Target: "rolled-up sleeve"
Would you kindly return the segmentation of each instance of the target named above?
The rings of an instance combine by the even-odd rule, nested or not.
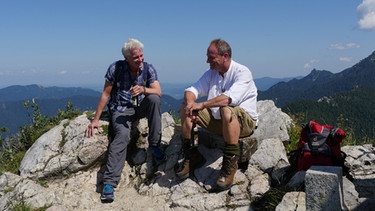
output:
[[[209,86],[210,82],[209,80],[211,76],[211,70],[209,70],[205,72],[200,79],[191,86],[185,89],[185,92],[189,91],[193,93],[196,97],[197,99],[202,97],[207,96],[210,88]]]
[[[239,105],[245,100],[249,98],[250,93],[249,91],[256,89],[254,86],[253,79],[250,71],[246,69],[239,69],[234,82],[228,91],[224,93],[226,95],[231,98],[231,104],[229,105]]]

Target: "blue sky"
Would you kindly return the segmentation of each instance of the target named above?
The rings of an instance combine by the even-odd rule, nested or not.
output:
[[[116,60],[122,59],[121,47],[128,38],[136,38],[145,44],[144,52],[146,61],[153,64],[158,71],[160,83],[192,83],[209,67],[206,63],[206,50],[210,41],[215,38],[225,39],[231,45],[234,60],[249,67],[255,78],[268,77],[276,78],[302,76],[309,74],[313,68],[330,71],[336,73],[350,67],[371,54],[375,49],[375,0],[316,0],[312,1],[290,0],[259,1],[254,0],[232,1],[211,0],[171,1],[129,1],[67,0],[63,1],[41,0],[28,1],[10,0],[0,0],[0,88],[12,85],[39,84],[45,86],[76,86],[87,87],[104,84],[104,75],[110,63]]]

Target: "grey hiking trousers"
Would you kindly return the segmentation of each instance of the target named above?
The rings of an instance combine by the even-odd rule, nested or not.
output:
[[[124,112],[112,111],[111,121],[114,132],[114,138],[109,144],[107,153],[108,157],[103,178],[103,184],[109,184],[116,187],[120,179],[122,170],[126,161],[127,147],[131,138],[130,135],[133,122],[140,118],[147,117],[148,120],[149,134],[148,138],[149,146],[159,146],[161,139],[161,108],[160,97],[156,95],[147,95],[142,101],[138,108],[127,108]]]

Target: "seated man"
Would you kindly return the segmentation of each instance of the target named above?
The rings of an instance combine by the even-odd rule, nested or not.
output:
[[[161,135],[161,106],[160,102],[161,92],[161,88],[158,79],[156,70],[151,64],[144,62],[143,45],[141,42],[135,39],[130,39],[123,44],[122,52],[124,60],[113,62],[109,67],[105,76],[105,85],[98,103],[94,118],[87,128],[85,133],[88,138],[94,135],[94,130],[99,127],[99,119],[106,104],[108,103],[114,136],[108,147],[108,157],[103,178],[104,187],[100,199],[104,202],[111,202],[115,199],[114,192],[114,188],[116,188],[120,180],[121,175],[126,159],[127,147],[130,141],[130,136],[132,124],[137,120],[144,117],[148,119],[149,132],[148,141],[154,160],[159,164],[166,161],[166,157],[164,151],[160,149]]]
[[[196,123],[207,130],[224,137],[225,143],[223,151],[223,163],[217,183],[218,190],[225,190],[231,187],[236,172],[238,168],[239,146],[238,141],[240,137],[250,136],[256,127],[258,116],[256,108],[257,98],[257,89],[253,80],[252,74],[247,67],[236,62],[231,59],[231,48],[226,41],[219,39],[215,39],[210,44],[207,50],[207,61],[210,65],[210,69],[206,71],[200,79],[190,87],[185,90],[184,97],[184,101],[180,109],[180,115],[182,124],[183,150],[185,156],[183,165],[177,172],[177,176],[181,179],[189,178],[189,172],[193,172],[193,170],[202,166],[205,162],[204,157],[199,153],[198,149],[191,145],[190,140],[192,127]],[[197,99],[207,96],[207,100],[202,102],[196,102]]]

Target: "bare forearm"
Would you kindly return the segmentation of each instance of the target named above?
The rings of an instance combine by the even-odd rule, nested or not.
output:
[[[231,99],[227,96],[225,95],[222,95],[218,96],[209,100],[202,102],[202,106],[203,108],[220,107],[227,106],[231,103]]]
[[[106,105],[107,101],[109,97],[108,96],[110,95],[106,95],[105,92],[103,92],[98,103],[94,119],[91,122],[85,132],[85,136],[88,137],[92,137],[94,134],[94,130],[99,128],[99,120],[105,105]]]
[[[196,99],[196,97],[192,92],[188,91],[184,93],[184,102],[187,104],[194,103]]]
[[[160,88],[144,87],[143,94],[147,95],[154,94],[158,95],[160,97],[162,93]]]
[[[101,96],[96,109],[96,113],[94,119],[96,121],[98,121],[99,120],[103,110],[108,100],[108,96],[107,96],[103,93]]]
[[[157,80],[152,83],[151,83],[149,87],[144,87],[143,90],[143,94],[147,95],[154,94],[158,95],[160,98],[162,94],[161,87],[159,81],[158,82]]]

